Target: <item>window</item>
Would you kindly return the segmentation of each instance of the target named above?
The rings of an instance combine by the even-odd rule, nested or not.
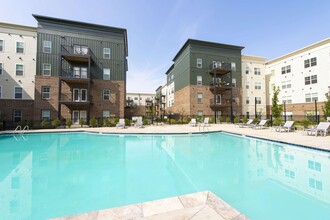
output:
[[[24,72],[24,68],[23,64],[16,64],[16,76],[23,76]]]
[[[291,104],[292,102],[292,96],[283,96],[282,99],[283,104],[285,102],[287,104]]]
[[[287,80],[289,81],[283,81],[282,84],[282,89],[287,89],[291,88],[291,80]]]
[[[22,121],[22,111],[20,110],[13,110],[13,120],[14,122],[18,122]]]
[[[202,118],[203,114],[203,111],[202,110],[198,110],[197,112],[197,116],[198,118]]]
[[[3,63],[0,63],[0,75],[4,74],[3,73]]]
[[[232,78],[232,87],[236,87],[236,79],[234,78]]]
[[[200,105],[202,103],[203,95],[202,93],[198,93],[197,96],[197,101]]]
[[[249,82],[246,82],[246,89],[249,89]]]
[[[51,76],[51,64],[47,63],[43,63],[43,75],[46,76]]]
[[[43,52],[46,53],[51,53],[52,42],[50,41],[43,41]]]
[[[311,94],[309,93],[307,94],[305,94],[305,102],[311,102]]]
[[[247,65],[245,72],[247,74],[249,74],[250,69]]]
[[[260,68],[254,68],[254,75],[261,75]]]
[[[308,59],[304,61],[304,67],[307,68],[314,66],[318,65],[317,64],[317,59],[315,56],[314,58]]]
[[[197,76],[197,85],[202,85],[202,76]]]
[[[236,71],[236,63],[235,62],[231,62],[231,67],[232,71]]]
[[[246,97],[246,104],[249,104],[250,103],[249,98],[250,97]]]
[[[110,100],[110,90],[108,89],[104,89],[103,92],[103,99],[104,101],[109,100]]]
[[[322,183],[322,182],[317,180],[313,178],[309,178],[309,186],[312,188],[322,191],[323,188]]]
[[[4,40],[0,39],[0,52],[3,52],[4,50]]]
[[[292,164],[294,161],[294,155],[284,154],[284,160],[287,162]]]
[[[305,102],[311,102],[318,101],[318,93],[309,93],[305,94]]]
[[[313,170],[321,172],[321,163],[309,160],[308,161],[308,168]]]
[[[103,58],[106,59],[110,59],[110,48],[103,48]]]
[[[103,110],[102,115],[103,118],[110,118],[110,111],[106,110]]]
[[[41,96],[42,94],[41,98],[44,99],[50,99],[50,92],[51,88],[49,86],[45,86],[41,88]]]
[[[202,59],[201,58],[197,58],[197,68],[202,68]]]
[[[290,73],[291,71],[291,65],[287,65],[289,66],[282,67],[281,70],[282,74]]]
[[[255,82],[255,89],[257,90],[261,90],[261,82]]]
[[[41,115],[41,120],[45,120],[50,121],[51,119],[51,111],[49,110],[42,110]]]
[[[316,84],[317,82],[317,75],[312,75],[311,78],[311,82],[312,84]]]
[[[271,76],[275,76],[275,70],[271,70]]]
[[[88,48],[87,46],[75,45],[74,46],[74,54],[87,55],[88,53]]]
[[[2,86],[0,86],[0,100],[2,97]],[[0,110],[0,114],[1,116],[1,112]]]
[[[103,80],[110,80],[110,69],[103,69]]]
[[[312,92],[311,97],[312,100],[310,101],[315,102],[313,101],[318,101],[318,93],[313,93]]]
[[[14,98],[17,99],[22,99],[22,97],[23,91],[21,87],[15,87],[14,92]]]
[[[261,104],[261,97],[255,97],[256,104]]]
[[[295,172],[287,169],[285,169],[285,176],[289,178],[294,179],[295,177]]]
[[[16,44],[16,53],[24,53],[24,42],[20,41],[17,41]]]

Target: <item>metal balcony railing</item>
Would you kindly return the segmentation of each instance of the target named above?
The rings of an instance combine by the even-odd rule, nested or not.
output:
[[[90,99],[88,99],[88,95],[86,91],[86,93],[79,92],[78,94],[68,93],[61,93],[61,98],[60,102],[68,102],[81,103],[85,103],[90,102],[91,97]]]
[[[72,55],[85,56],[89,56],[93,59],[95,59],[95,56],[91,49],[86,46],[78,45],[61,45],[61,53],[66,54]]]
[[[90,78],[88,72],[89,71],[80,71],[69,69],[62,69],[62,73],[61,76],[64,77],[70,78],[83,79],[88,79]]]
[[[218,100],[210,99],[210,105],[213,106],[226,107],[231,105],[231,99],[226,99]]]

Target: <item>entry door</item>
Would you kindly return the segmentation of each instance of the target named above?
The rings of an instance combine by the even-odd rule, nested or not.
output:
[[[87,100],[87,89],[81,89],[81,100],[82,102],[86,102]]]
[[[216,104],[222,104],[222,96],[218,94],[217,96],[216,94]]]
[[[73,124],[79,124],[79,111],[76,110],[72,112],[72,118]]]
[[[79,102],[80,100],[79,93],[79,89],[73,89],[73,101],[75,102]]]
[[[84,119],[85,123],[86,121],[87,115],[87,111],[82,110],[81,112],[80,110],[80,117],[78,118],[83,119]]]
[[[216,118],[220,117],[222,114],[222,112],[220,111],[216,111]]]

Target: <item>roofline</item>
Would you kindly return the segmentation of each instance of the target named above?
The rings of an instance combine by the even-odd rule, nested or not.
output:
[[[25,31],[37,32],[37,27],[22,25],[10,23],[0,22],[0,27],[5,28],[20,30]]]
[[[213,42],[205,41],[193,39],[188,39],[184,44],[179,51],[175,56],[173,59],[174,62],[188,46],[188,45],[192,44],[205,46],[216,47],[229,49],[240,50],[240,51],[245,48],[241,46],[230,45],[228,44],[224,44]]]
[[[172,64],[168,70],[167,70],[165,74],[168,75],[170,71],[174,68],[174,64]]]
[[[84,22],[70,20],[58,18],[51,17],[33,14],[32,15],[38,22],[42,21],[46,21],[50,23],[68,24],[69,25],[77,27],[87,27],[91,29],[103,31],[115,32],[116,33],[122,34],[124,35],[124,39],[126,56],[128,56],[128,49],[127,30],[123,28],[101,25]]]
[[[264,63],[267,58],[266,57],[256,56],[250,55],[242,54],[242,59],[246,59],[258,61],[263,61]]]
[[[307,51],[324,45],[328,43],[330,43],[330,38],[327,38],[325,39],[315,43],[302,48],[294,51],[290,53],[284,55],[276,58],[265,63],[268,65],[290,57]]]

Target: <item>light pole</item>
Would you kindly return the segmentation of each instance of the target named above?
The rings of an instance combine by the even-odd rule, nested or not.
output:
[[[257,118],[257,97],[255,97],[255,118]]]
[[[284,119],[286,123],[286,103],[287,102],[283,101],[284,109]]]

